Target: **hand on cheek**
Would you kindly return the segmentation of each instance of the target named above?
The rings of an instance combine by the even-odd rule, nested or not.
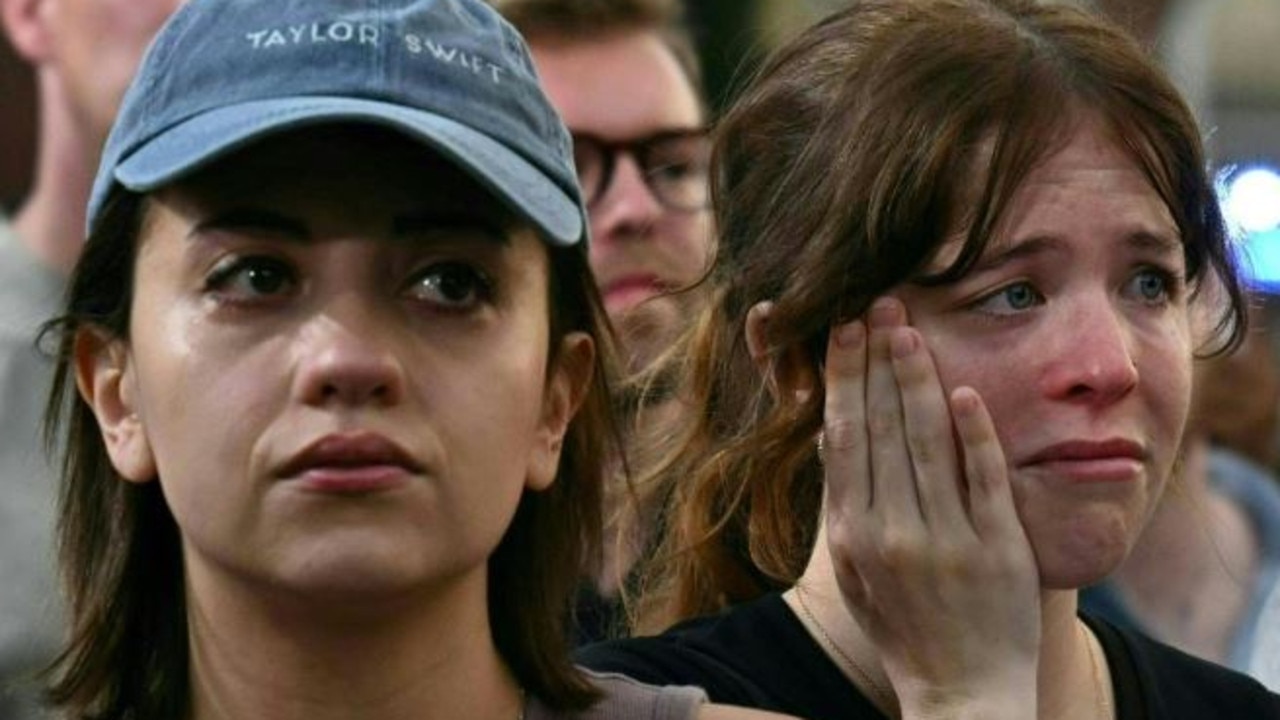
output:
[[[826,360],[825,452],[828,540],[842,594],[855,619],[877,646],[905,716],[952,710],[979,697],[996,716],[1002,708],[1035,707],[1035,676],[1040,630],[1038,573],[1032,551],[1017,516],[1008,482],[1005,458],[986,407],[976,392],[963,386],[947,395],[921,334],[909,325],[903,304],[888,298],[876,302],[866,319],[848,323],[833,330]]]

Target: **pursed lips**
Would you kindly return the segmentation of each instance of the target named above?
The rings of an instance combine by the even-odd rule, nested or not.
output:
[[[1072,440],[1056,443],[1042,448],[1016,464],[1019,469],[1037,469],[1065,476],[1069,479],[1087,482],[1125,481],[1136,478],[1150,457],[1149,451],[1140,443],[1122,438],[1113,438],[1102,440]]]
[[[275,476],[283,480],[300,481],[310,489],[342,493],[370,492],[396,486],[412,475],[420,474],[424,468],[404,448],[381,434],[368,431],[349,431],[323,436],[294,455],[280,467]]]

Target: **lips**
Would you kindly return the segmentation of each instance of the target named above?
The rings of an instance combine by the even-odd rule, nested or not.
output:
[[[666,286],[658,276],[653,274],[633,274],[618,278],[605,284],[602,293],[606,303],[612,306],[619,305],[630,305],[642,301],[666,291]]]
[[[310,489],[324,492],[347,493],[373,492],[398,486],[423,470],[421,465],[402,447],[382,435],[366,431],[355,431],[324,436],[306,447],[283,464],[276,475],[282,479],[300,482]]]
[[[1137,479],[1149,457],[1147,450],[1139,443],[1125,439],[1107,439],[1103,440],[1074,440],[1053,444],[1037,451],[1018,464],[1019,468],[1040,470],[1080,482],[1118,482]]]

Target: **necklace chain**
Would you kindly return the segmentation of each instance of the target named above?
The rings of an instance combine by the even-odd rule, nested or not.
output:
[[[1078,621],[1077,626],[1082,639],[1085,643],[1090,662],[1094,693],[1097,700],[1097,707],[1098,717],[1109,720],[1113,717],[1111,705],[1102,680],[1101,665],[1092,635],[1086,628],[1083,622]]]
[[[872,695],[876,704],[883,708],[892,708],[891,693],[872,677],[870,673],[839,645],[834,640],[810,608],[806,600],[805,591],[800,584],[794,586],[797,602],[808,623],[817,633],[822,645],[831,654],[849,671],[863,682]],[[1091,675],[1098,717],[1110,720],[1113,716],[1110,700],[1105,691],[1098,653],[1090,634],[1081,622],[1077,627],[1086,647],[1091,667]],[[519,720],[524,720],[523,708]]]
[[[864,683],[876,705],[887,711],[894,706],[892,693],[875,679],[866,669],[834,641],[823,625],[818,620],[807,603],[803,587],[799,584],[794,586],[797,602],[808,623],[818,633],[818,638],[825,649],[839,661],[841,665]]]

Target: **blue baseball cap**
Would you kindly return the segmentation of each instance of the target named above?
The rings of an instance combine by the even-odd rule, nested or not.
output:
[[[423,143],[465,171],[556,245],[571,245],[585,238],[587,224],[575,173],[570,136],[539,86],[526,44],[515,30],[482,0],[189,0],[171,17],[151,44],[129,89],[106,144],[88,207],[87,229],[94,230],[106,200],[117,184],[135,192],[148,192],[167,185],[256,140],[312,125],[337,122],[385,126]]]

